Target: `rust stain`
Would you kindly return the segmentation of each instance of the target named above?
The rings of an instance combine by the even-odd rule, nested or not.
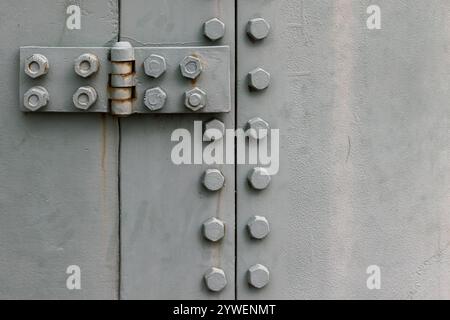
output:
[[[101,216],[103,220],[102,226],[107,226],[107,182],[107,118],[106,114],[100,114],[101,123],[101,127],[100,156],[100,173],[101,177],[100,186]],[[106,238],[106,232],[102,227],[103,235]]]

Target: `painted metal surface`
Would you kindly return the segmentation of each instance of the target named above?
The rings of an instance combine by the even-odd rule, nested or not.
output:
[[[19,106],[21,102],[17,93],[19,85],[19,47],[24,46],[110,46],[118,37],[118,6],[116,0],[80,1],[83,11],[80,30],[67,30],[66,25],[66,10],[69,5],[66,1],[40,0],[6,1],[1,2],[0,19],[1,58],[0,65],[0,98],[1,102],[0,129],[0,268],[0,299],[66,299],[117,298],[118,286],[118,240],[117,155],[118,137],[117,122],[101,115],[85,114],[64,115],[56,114],[26,114],[21,112]],[[81,270],[81,290],[70,290],[66,287],[67,267],[77,265]]]
[[[238,126],[243,127],[250,118],[262,117],[274,128],[280,128],[280,170],[266,190],[256,191],[248,186],[246,176],[251,167],[237,166],[237,299],[386,298],[450,298],[450,231],[449,201],[450,179],[449,142],[450,60],[448,55],[450,10],[448,1],[375,1],[382,9],[382,30],[368,30],[366,10],[373,1],[238,0],[237,42],[238,46],[237,102]],[[263,92],[248,91],[246,79],[248,71],[260,66],[272,74],[270,86]],[[251,239],[246,229],[247,220],[254,215],[264,215],[270,222],[271,233],[262,240]],[[254,42],[245,35],[246,24],[251,18],[265,18],[271,25],[270,33],[263,41]],[[263,264],[270,272],[270,282],[259,290],[248,285],[247,271],[253,264]],[[369,290],[366,285],[367,267],[375,264],[381,268],[381,290]]]
[[[192,132],[194,119],[207,122],[212,116],[198,114],[170,115],[135,115],[120,120],[122,133],[120,178],[122,194],[121,201],[121,298],[126,299],[183,299],[234,299],[234,288],[235,247],[234,238],[234,165],[175,165],[171,160],[171,150],[176,143],[171,141],[171,133],[178,128],[185,128]],[[234,1],[223,1],[173,0],[169,1],[149,0],[123,0],[121,12],[121,40],[130,42],[135,46],[199,46],[222,45],[230,46],[231,79],[234,79]],[[214,216],[225,223],[225,237],[217,242],[212,242],[204,238],[202,230],[203,223]],[[225,37],[213,43],[203,35],[203,23],[215,17],[224,22],[226,27]],[[201,183],[205,170],[219,168],[225,178],[225,186],[217,192],[208,191]],[[229,113],[214,115],[229,128],[234,128],[234,108]],[[179,94],[166,90],[168,97]],[[219,269],[225,273],[225,280]]]
[[[0,57],[2,113],[0,119],[0,298],[70,299],[74,298],[179,299],[276,299],[385,298],[389,299],[450,298],[450,218],[448,214],[450,183],[449,104],[450,61],[448,57],[450,5],[447,0],[376,1],[382,9],[382,29],[370,30],[366,27],[368,0],[236,0],[204,0],[121,0],[120,38],[135,45],[143,80],[138,82],[139,109],[146,113],[143,94],[148,87],[162,87],[166,107],[183,107],[183,100],[171,105],[171,96],[181,96],[177,85],[164,87],[164,80],[178,67],[169,56],[161,73],[145,75],[144,61],[148,54],[163,56],[167,46],[189,51],[188,47],[220,46],[213,62],[230,71],[229,82],[220,73],[213,76],[224,92],[230,88],[230,112],[222,114],[139,114],[122,119],[93,114],[25,114],[20,112],[19,81],[19,48],[26,45],[67,47],[110,46],[118,40],[119,12],[117,0],[80,1],[82,12],[82,30],[66,29],[66,1],[6,0],[0,11]],[[235,127],[235,114],[238,128],[262,127],[280,130],[280,172],[269,179],[264,168],[253,165],[176,165],[169,159],[175,143],[170,138],[173,130],[183,128],[193,132],[195,119],[221,131]],[[25,82],[40,86],[56,72],[67,86],[90,85],[92,79],[82,79],[72,70],[67,78],[52,65],[46,75]],[[67,267],[75,265],[81,268],[81,290],[67,290]],[[367,268],[376,265],[381,269],[381,290],[369,290]],[[115,74],[130,74],[130,64],[111,64]],[[130,94],[130,90],[114,90],[117,101]],[[203,74],[185,80],[195,89]],[[71,95],[67,95],[57,105],[70,105]],[[223,46],[230,46],[229,61],[224,58]],[[237,47],[236,102],[235,106],[235,51]],[[119,187],[121,195],[119,244]]]

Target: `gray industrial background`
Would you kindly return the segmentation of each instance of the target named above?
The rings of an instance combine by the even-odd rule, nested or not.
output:
[[[450,299],[450,1],[442,0],[136,0],[65,1],[55,0],[2,0],[0,8],[0,299],[351,299]],[[232,112],[217,114],[139,114],[124,118],[94,113],[22,113],[19,95],[19,47],[24,46],[73,47],[109,47],[119,40],[128,41],[134,46],[230,46]],[[193,127],[193,120],[206,120],[219,117],[229,128],[242,128],[252,117],[261,117],[280,132],[280,170],[266,190],[253,191],[246,181],[251,165],[217,165],[226,178],[226,187],[214,194],[201,186],[201,176],[210,165],[175,166],[170,160],[172,130]],[[226,222],[226,237],[218,243],[210,243],[201,236],[201,224],[210,217],[217,217]],[[229,283],[219,294],[208,291],[203,282],[203,275],[210,266],[223,268]],[[263,92],[251,92],[247,84],[247,72],[261,66],[272,74],[270,86]],[[259,42],[250,41],[245,31],[248,20],[261,16],[271,24],[270,36]],[[271,224],[271,233],[263,240],[250,239],[245,225],[253,215],[265,216]],[[270,270],[270,283],[260,290],[250,287],[246,278],[248,268],[259,262]],[[202,23],[216,16],[226,24],[226,35],[214,44],[202,34]],[[66,29],[66,8],[73,3],[82,7],[82,30]],[[382,9],[382,29],[368,30],[366,8],[373,3]],[[81,269],[81,290],[66,289],[66,267],[77,264]],[[372,264],[381,267],[381,289],[368,290],[366,268]]]

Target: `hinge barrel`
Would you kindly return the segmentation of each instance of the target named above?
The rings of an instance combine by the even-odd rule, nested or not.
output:
[[[134,49],[129,42],[117,42],[111,49],[111,64],[110,87],[110,100],[111,112],[113,115],[124,116],[130,115],[133,111],[133,99],[135,87],[135,73],[134,66],[135,62]]]

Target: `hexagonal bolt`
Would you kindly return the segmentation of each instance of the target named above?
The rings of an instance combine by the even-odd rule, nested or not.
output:
[[[271,78],[270,73],[261,68],[257,68],[249,72],[248,77],[248,84],[250,88],[254,90],[259,91],[266,89],[270,84],[270,80]]]
[[[207,102],[207,96],[205,92],[199,88],[195,88],[190,90],[185,93],[185,106],[193,111],[197,111],[200,109],[205,107]]]
[[[74,66],[75,73],[84,78],[86,78],[98,72],[99,68],[99,60],[97,56],[93,54],[88,53],[80,55],[78,58],[75,59]]]
[[[97,100],[97,93],[95,89],[93,87],[89,86],[83,86],[85,87],[81,87],[74,93],[73,98],[73,102],[75,107],[81,110],[86,110],[90,108]]]
[[[166,70],[167,66],[166,65],[166,61],[164,57],[157,55],[153,54],[146,58],[144,62],[144,66],[145,74],[153,78],[157,78],[161,76]]]
[[[225,34],[225,25],[222,21],[217,18],[213,18],[204,23],[204,34],[206,37],[212,41],[216,41],[222,38]]]
[[[225,133],[225,124],[221,121],[217,119],[213,119],[213,120],[207,122],[204,127],[204,131],[203,140],[205,141],[209,141],[218,140],[222,139]]]
[[[250,20],[247,25],[247,33],[251,39],[256,41],[261,40],[267,37],[270,31],[270,25],[265,19],[261,18],[256,18]]]
[[[245,127],[246,133],[250,138],[257,140],[265,138],[268,134],[270,127],[269,123],[261,118],[257,117],[250,119],[247,123]]]
[[[215,242],[216,242],[222,239],[225,235],[225,226],[224,222],[214,217],[207,220],[203,223],[202,229],[204,237],[210,241]]]
[[[49,98],[49,94],[47,90],[43,87],[39,86],[37,86],[28,90],[24,95],[24,107],[31,111],[36,111],[41,108],[46,106],[48,104]]]
[[[37,78],[44,75],[48,73],[49,68],[49,64],[48,60],[44,55],[40,54],[33,54],[32,56],[28,57],[25,61],[24,70],[27,75],[32,78]]]
[[[257,190],[261,190],[266,189],[269,185],[271,181],[271,177],[268,172],[265,168],[257,167],[251,170],[248,175],[248,181],[251,187]]]
[[[265,217],[259,216],[252,216],[254,217],[250,218],[247,224],[247,228],[252,238],[257,239],[262,239],[266,237],[270,232],[270,226],[268,221]]]
[[[221,171],[217,169],[207,169],[204,174],[203,177],[203,181],[202,181],[205,188],[211,191],[217,191],[223,188],[225,183],[225,178]]]
[[[197,57],[192,56],[188,56],[184,58],[180,64],[180,68],[182,75],[186,78],[192,79],[196,79],[201,73],[203,69],[201,62]]]
[[[149,109],[152,111],[155,111],[160,109],[164,106],[166,102],[167,96],[166,92],[161,88],[159,87],[154,87],[156,88],[152,88],[145,91],[144,101],[144,105]]]
[[[251,266],[248,271],[248,283],[252,286],[259,289],[262,288],[268,284],[270,279],[270,273],[268,269],[264,266],[260,264],[256,264],[256,265]]]
[[[218,292],[222,290],[226,287],[227,283],[227,281],[225,273],[222,269],[213,267],[209,269],[205,273],[204,277],[205,283],[208,289],[215,292]]]

